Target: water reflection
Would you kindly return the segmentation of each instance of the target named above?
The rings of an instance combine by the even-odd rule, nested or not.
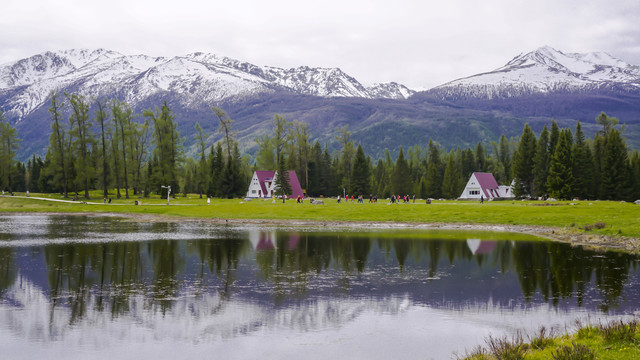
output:
[[[345,329],[345,325],[391,317],[384,326],[391,326],[406,313],[442,311],[448,314],[439,320],[425,319],[429,323],[441,321],[438,326],[454,329],[478,315],[484,321],[509,314],[515,327],[529,317],[534,328],[543,321],[573,320],[583,313],[612,314],[634,313],[640,297],[636,256],[616,253],[597,253],[559,243],[499,241],[483,239],[438,240],[383,231],[361,233],[243,229],[184,223],[130,223],[108,218],[35,216],[31,217],[0,217],[0,332],[7,328],[17,334],[28,333],[41,340],[59,340],[75,326],[91,329],[98,339],[100,331],[126,332],[127,324],[136,323],[144,328],[163,329],[159,337],[168,336],[177,341],[211,341],[216,338],[233,338],[265,330],[274,336],[295,330],[297,335],[310,330]],[[465,319],[451,324],[452,311],[465,315]],[[477,323],[467,335],[488,325]],[[180,328],[181,334],[173,334],[170,323]],[[491,329],[507,331],[499,323]],[[48,330],[35,336],[40,327]],[[25,221],[30,227],[19,226]]]

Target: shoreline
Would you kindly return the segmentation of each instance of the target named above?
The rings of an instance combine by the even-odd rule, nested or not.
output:
[[[306,227],[328,227],[365,229],[404,229],[427,230],[457,230],[518,233],[536,236],[553,241],[567,243],[573,246],[581,246],[588,249],[598,251],[619,251],[634,254],[640,254],[640,238],[602,235],[585,233],[570,229],[535,225],[495,224],[461,223],[449,223],[443,222],[427,223],[365,221],[329,221],[278,219],[268,219],[206,218],[143,214],[135,213],[57,212],[0,212],[1,216],[14,215],[31,215],[35,214],[46,215],[95,216],[115,217],[120,218],[126,221],[147,222],[194,222],[233,226],[246,225]]]

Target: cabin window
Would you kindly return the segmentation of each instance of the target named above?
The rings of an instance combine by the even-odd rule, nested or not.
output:
[[[470,190],[469,193],[469,195],[479,195],[480,193],[480,191],[478,190]]]
[[[252,190],[252,194],[256,194],[257,191],[256,190]]]

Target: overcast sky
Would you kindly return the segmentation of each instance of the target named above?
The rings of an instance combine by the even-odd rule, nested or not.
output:
[[[213,53],[256,64],[288,68],[306,65],[313,67],[338,67],[367,86],[377,82],[397,81],[415,89],[426,89],[458,78],[492,70],[503,65],[518,54],[548,45],[564,52],[582,52],[603,51],[633,64],[640,64],[640,0],[373,0],[327,0],[312,3],[298,0],[228,0],[224,1],[186,0],[116,0],[102,1],[80,0],[2,0],[0,20],[0,64],[16,60],[46,51],[76,48],[103,48],[127,54],[144,54],[156,56],[182,55],[197,51]]]

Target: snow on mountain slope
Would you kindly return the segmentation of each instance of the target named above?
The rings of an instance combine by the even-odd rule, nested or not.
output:
[[[368,88],[367,89],[368,93],[374,98],[402,99],[406,99],[416,93],[415,91],[410,89],[403,85],[393,82],[387,83],[381,83],[375,84]]]
[[[640,67],[628,64],[605,53],[564,53],[549,47],[542,47],[532,52],[515,57],[504,66],[488,73],[484,73],[453,81],[429,90],[430,93],[445,99],[466,98],[470,97],[483,98],[504,98],[539,93],[548,93],[556,91],[581,91],[588,90],[609,89],[622,87],[628,90],[640,90]]]
[[[72,49],[63,51],[47,52],[8,64],[0,65],[0,99],[3,110],[18,121],[46,103],[51,91],[72,91],[91,97],[113,97],[116,93],[133,106],[158,93],[169,92],[177,96],[185,104],[221,101],[277,91],[287,91],[299,94],[327,97],[360,97],[364,98],[385,97],[400,98],[411,91],[398,84],[395,91],[371,93],[356,80],[338,69],[301,67],[290,69],[263,67],[212,54],[196,53],[170,58],[140,55],[130,56],[107,50]]]

